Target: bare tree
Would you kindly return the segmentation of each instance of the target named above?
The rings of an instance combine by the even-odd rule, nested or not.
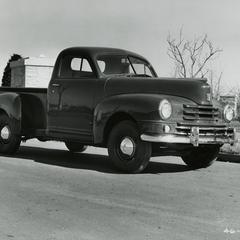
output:
[[[216,77],[213,71],[209,65],[222,50],[222,49],[214,47],[211,41],[208,40],[207,34],[201,37],[194,38],[193,40],[188,40],[184,39],[182,29],[181,29],[177,38],[172,37],[169,33],[167,40],[168,46],[167,52],[169,57],[173,60],[174,66],[174,77],[187,78],[187,77],[194,78],[204,78],[208,77],[210,81],[210,85],[211,85],[214,97],[218,97],[220,93],[220,88],[222,77],[222,72]]]
[[[240,120],[240,86],[238,85],[239,86],[235,86],[228,91],[226,95],[235,96],[236,98],[236,118],[239,122]]]
[[[219,99],[221,94],[222,94],[222,89],[221,87],[223,72],[222,72],[217,76],[216,77],[213,71],[214,70],[210,70],[209,73],[208,78],[209,76],[209,83],[211,87],[212,95],[214,98],[218,100]]]

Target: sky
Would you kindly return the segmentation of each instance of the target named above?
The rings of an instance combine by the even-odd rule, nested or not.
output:
[[[240,71],[240,1],[236,0],[153,0],[144,1],[140,0],[51,0],[0,0],[0,78],[8,60],[13,53],[18,53],[25,57],[36,57],[44,55],[50,58],[56,58],[58,53],[65,48],[75,46],[99,46],[123,48],[144,55],[152,64],[160,77],[170,77],[174,71],[172,61],[167,54],[167,44],[166,40],[168,35],[176,36],[182,27],[184,38],[190,39],[207,34],[209,39],[213,42],[214,46],[223,49],[212,65],[216,75],[223,71],[222,88],[226,92],[240,87],[239,77]]]

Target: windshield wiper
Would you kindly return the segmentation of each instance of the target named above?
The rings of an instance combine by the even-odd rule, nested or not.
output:
[[[153,77],[147,74],[130,74],[126,76],[131,77]]]

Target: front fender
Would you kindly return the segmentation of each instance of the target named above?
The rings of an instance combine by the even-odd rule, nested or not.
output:
[[[118,113],[123,113],[127,114],[137,122],[142,121],[146,121],[150,119],[159,119],[158,108],[160,101],[166,97],[165,95],[153,94],[142,94],[136,93],[138,94],[124,94],[112,96],[105,99],[96,106],[94,113],[94,127],[93,125],[94,133],[94,143],[101,143],[103,139],[104,131],[106,125],[109,119],[114,115]]]
[[[20,133],[21,129],[21,100],[19,94],[15,93],[5,92],[4,93],[0,93],[0,110],[7,114],[9,118],[11,118],[15,123],[15,131],[16,133]]]

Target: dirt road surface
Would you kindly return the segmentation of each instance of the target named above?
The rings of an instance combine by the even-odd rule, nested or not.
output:
[[[131,174],[123,174],[116,171],[106,155],[106,151],[101,149],[89,148],[85,154],[70,154],[61,143],[39,143],[35,141],[30,141],[22,146],[18,154],[14,157],[0,157],[0,239],[35,240],[96,240],[117,240],[122,239],[139,240],[143,239],[170,240],[179,240],[212,239],[221,240],[240,239],[240,163],[217,162],[209,168],[195,171],[188,170],[179,157],[157,157],[151,159],[151,163],[144,173],[135,175]]]

